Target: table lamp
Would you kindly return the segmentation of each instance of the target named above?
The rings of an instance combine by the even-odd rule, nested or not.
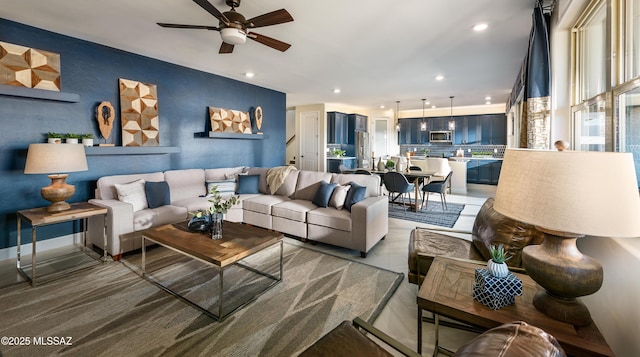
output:
[[[30,144],[28,150],[24,174],[49,174],[48,176],[51,180],[51,185],[41,188],[41,194],[44,199],[53,203],[47,207],[47,212],[58,212],[70,209],[70,205],[65,201],[75,194],[75,187],[66,183],[65,180],[68,176],[67,172],[75,172],[88,170],[84,147],[82,144]]]
[[[587,325],[592,321],[588,309],[578,298],[599,291],[603,280],[603,269],[598,261],[581,253],[576,246],[576,240],[586,235],[601,237],[640,237],[640,199],[632,154],[612,152],[550,151],[519,149],[506,149],[493,209],[506,216],[532,225],[546,234],[542,244],[524,247],[522,254],[523,267],[532,279],[545,289],[538,292],[533,301],[535,308],[551,318],[578,326]]]

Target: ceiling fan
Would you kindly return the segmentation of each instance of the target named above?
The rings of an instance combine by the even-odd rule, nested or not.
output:
[[[226,4],[232,8],[228,11],[222,13],[218,10],[207,0],[192,0],[197,4],[212,15],[219,20],[219,26],[190,25],[162,23],[157,23],[160,27],[187,29],[202,29],[219,31],[223,42],[218,53],[231,53],[236,45],[245,43],[247,37],[255,41],[275,49],[283,52],[287,50],[291,45],[264,35],[253,32],[249,32],[248,29],[269,26],[293,21],[292,16],[284,9],[273,11],[247,20],[243,15],[235,11],[235,7],[239,7],[241,0],[225,0]]]

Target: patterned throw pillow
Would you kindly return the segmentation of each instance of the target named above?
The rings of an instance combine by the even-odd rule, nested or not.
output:
[[[226,194],[232,194],[235,192],[236,188],[236,180],[234,179],[226,179],[228,180],[212,181],[206,183],[207,189],[207,193],[209,193],[213,187],[213,186],[217,186],[217,188],[220,194],[224,196]]]
[[[334,189],[329,202],[329,206],[341,210],[344,208],[345,201],[349,190],[351,186],[349,185],[337,185]]]
[[[117,192],[118,198],[120,201],[131,204],[133,207],[133,211],[135,212],[139,211],[148,207],[145,191],[145,179],[140,179],[135,181],[123,184],[114,184]]]

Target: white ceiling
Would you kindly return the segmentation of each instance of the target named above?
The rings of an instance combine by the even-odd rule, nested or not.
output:
[[[535,0],[407,0],[399,2],[375,0],[243,0],[237,11],[249,18],[282,8],[288,10],[294,18],[293,22],[256,29],[258,33],[292,44],[288,51],[280,52],[253,41],[237,46],[232,54],[217,54],[221,41],[217,31],[160,28],[155,22],[179,23],[218,26],[218,21],[191,0],[2,0],[1,17],[41,28],[265,87],[287,93],[287,106],[321,103],[338,103],[375,110],[382,104],[394,109],[399,99],[401,110],[422,108],[421,98],[425,98],[438,107],[449,107],[451,95],[455,96],[454,106],[483,105],[487,96],[492,96],[492,103],[505,103],[526,52]],[[488,22],[489,28],[480,34],[470,28],[479,22]],[[221,13],[229,9],[223,0],[210,0]],[[247,71],[255,72],[253,79],[243,77]],[[441,74],[446,78],[439,82],[433,78]],[[340,88],[342,93],[334,94],[333,88]]]

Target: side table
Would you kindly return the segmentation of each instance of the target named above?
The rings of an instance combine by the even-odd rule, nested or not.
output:
[[[586,326],[575,326],[552,319],[537,310],[533,305],[533,297],[537,291],[537,284],[526,274],[513,273],[522,281],[522,296],[516,296],[514,304],[506,306],[498,310],[494,310],[473,299],[472,293],[475,276],[475,268],[482,267],[483,262],[474,262],[441,257],[435,257],[417,296],[418,312],[418,352],[421,352],[422,338],[422,310],[428,310],[435,314],[435,343],[434,356],[443,349],[438,346],[438,316],[444,316],[471,325],[487,329],[515,321],[523,321],[542,329],[556,338],[568,355],[573,356],[615,356],[594,322]]]
[[[36,285],[36,256],[37,228],[41,226],[83,219],[82,245],[83,251],[86,252],[86,237],[87,221],[89,217],[100,215],[106,215],[109,209],[85,202],[71,204],[71,209],[60,212],[53,213],[47,212],[45,207],[17,211],[17,256],[16,267],[19,273],[24,276],[26,280],[30,282],[32,287]],[[23,269],[21,258],[21,224],[23,220],[30,224],[32,228],[31,276]],[[105,226],[104,237],[104,245],[105,247],[102,262],[107,261],[107,245],[106,228]]]

